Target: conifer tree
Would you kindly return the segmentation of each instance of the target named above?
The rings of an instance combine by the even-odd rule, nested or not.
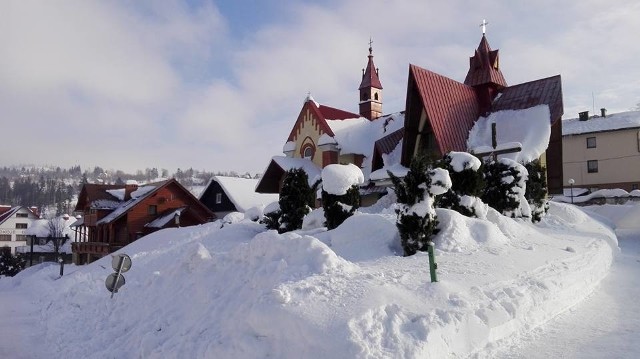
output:
[[[440,168],[446,169],[449,173],[452,183],[451,190],[440,196],[437,205],[439,207],[452,209],[466,216],[473,217],[483,217],[486,213],[486,205],[481,202],[480,198],[485,187],[485,183],[481,161],[472,155],[467,153],[459,152],[450,152],[439,161],[436,162],[436,166]],[[484,208],[484,213],[477,213],[480,208]]]
[[[318,183],[311,187],[308,183],[308,174],[301,168],[297,168],[287,171],[285,176],[279,199],[279,204],[280,208],[279,212],[266,213],[263,222],[271,229],[276,229],[281,233],[287,232],[301,228],[303,219],[306,214],[310,212],[315,200],[315,193]],[[277,220],[278,226],[274,228]]]
[[[525,165],[529,175],[526,184],[525,196],[531,207],[532,217],[532,222],[539,222],[547,212],[549,207],[547,199],[547,191],[546,170],[539,160],[535,160]]]
[[[527,173],[525,167],[514,161],[509,159],[503,159],[496,161],[490,161],[484,164],[484,172],[486,184],[482,199],[488,205],[504,215],[514,218],[519,217],[530,217],[530,208],[524,196],[526,188]]]
[[[20,272],[25,266],[25,260],[20,257],[14,255],[7,251],[1,251],[0,256],[0,276],[13,276]]]
[[[324,212],[326,221],[325,224],[329,230],[337,228],[341,224],[348,218],[354,214],[356,210],[360,205],[360,200],[359,187],[356,185],[352,185],[344,195],[339,195],[331,194],[323,190],[322,193],[322,199]]]
[[[438,231],[437,227],[438,223],[434,207],[435,196],[442,194],[442,189],[447,189],[451,186],[439,180],[432,180],[436,172],[432,170],[430,165],[424,156],[415,156],[411,163],[409,171],[403,180],[388,172],[394,186],[399,205],[396,211],[397,216],[396,225],[399,231],[405,256],[413,255],[418,251],[426,251],[429,241]]]

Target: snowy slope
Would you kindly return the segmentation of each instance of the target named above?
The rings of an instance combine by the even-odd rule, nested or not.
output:
[[[127,283],[111,301],[103,281],[112,271],[109,257],[83,267],[68,266],[62,279],[57,277],[58,266],[40,266],[0,281],[0,315],[7,316],[10,309],[31,321],[41,323],[41,327],[0,339],[0,353],[32,353],[33,357],[78,358],[130,357],[161,358],[367,358],[464,357],[482,353],[496,341],[523,330],[531,329],[569,308],[588,295],[608,271],[617,242],[612,231],[571,205],[551,203],[551,213],[538,225],[508,218],[490,210],[487,220],[469,219],[449,210],[438,210],[441,231],[436,238],[439,283],[429,283],[427,254],[401,258],[392,207],[356,215],[331,232],[321,229],[280,235],[249,221],[219,228],[216,224],[159,231],[122,249],[133,259],[133,267],[125,274]],[[39,310],[29,313],[6,302],[18,292],[32,300]],[[7,332],[0,322],[0,333]]]

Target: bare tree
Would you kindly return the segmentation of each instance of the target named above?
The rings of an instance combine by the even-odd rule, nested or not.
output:
[[[55,216],[47,219],[47,226],[49,233],[47,239],[47,243],[52,243],[55,253],[58,254],[60,253],[60,249],[67,241],[70,238],[64,234],[66,223],[65,219],[60,216]]]

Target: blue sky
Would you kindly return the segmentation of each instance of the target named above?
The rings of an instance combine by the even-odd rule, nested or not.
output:
[[[498,1],[377,1],[373,0],[313,1],[119,1],[77,0],[60,2],[8,0],[0,3],[0,117],[9,128],[0,144],[0,165],[20,164],[101,167],[133,171],[151,167],[262,172],[272,155],[279,155],[308,91],[320,103],[356,112],[361,69],[365,66],[369,37],[373,38],[374,55],[384,89],[384,112],[403,111],[408,67],[412,63],[462,82],[466,74],[469,60],[481,37],[479,25],[483,18],[488,20],[487,36],[492,48],[500,50],[502,72],[510,85],[559,74],[563,77],[565,118],[575,117],[578,111],[607,107],[610,113],[630,110],[640,101],[640,47],[636,38],[640,30],[640,4],[630,0],[616,1],[615,6],[603,0],[514,2]]]

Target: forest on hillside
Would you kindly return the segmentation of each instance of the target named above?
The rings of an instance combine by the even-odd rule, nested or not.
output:
[[[257,174],[253,176],[249,173],[240,174],[233,171],[208,172],[191,168],[184,170],[178,169],[172,174],[167,169],[149,168],[138,170],[134,173],[127,173],[121,170],[113,170],[105,169],[99,166],[83,170],[80,165],[67,168],[48,166],[41,167],[31,166],[8,166],[0,167],[0,205],[36,207],[43,213],[52,212],[56,215],[73,212],[78,194],[83,184],[88,183],[113,184],[123,184],[130,180],[134,180],[140,183],[149,183],[169,178],[175,178],[184,186],[189,189],[194,186],[201,186],[206,184],[213,175],[258,178]]]

